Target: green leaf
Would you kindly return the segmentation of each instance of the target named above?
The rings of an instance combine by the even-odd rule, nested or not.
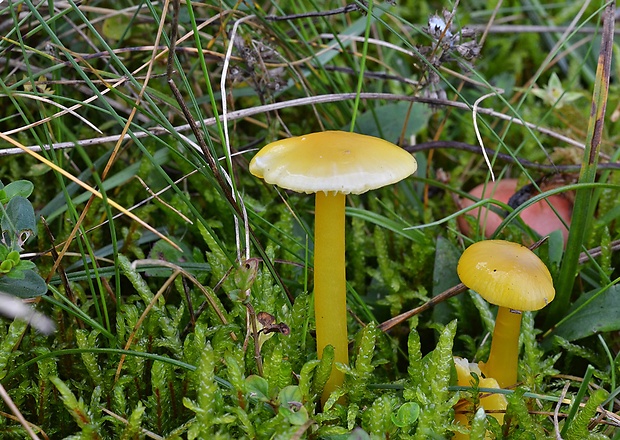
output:
[[[303,396],[302,395],[298,387],[299,386],[295,386],[290,385],[285,387],[280,391],[278,395],[278,399],[281,405],[289,406],[292,403],[297,403],[301,402]]]
[[[616,301],[620,294],[620,285],[614,285],[605,290],[605,288],[589,292],[581,296],[572,307],[567,316],[549,336],[560,336],[568,341],[572,341],[590,336],[597,333],[620,330],[620,321],[617,316],[620,316],[620,301]]]
[[[14,263],[10,260],[5,260],[0,263],[0,273],[6,274],[12,270],[14,266]]]
[[[30,298],[44,295],[47,291],[47,285],[41,276],[32,270],[25,270],[21,279],[6,276],[0,277],[0,292],[15,296],[22,298]]]
[[[10,183],[3,188],[6,197],[6,201],[0,201],[0,202],[4,204],[13,198],[13,197],[20,196],[24,198],[28,198],[33,192],[34,186],[30,181],[24,180],[19,180]]]
[[[0,260],[5,260],[10,252],[10,251],[4,244],[0,243]]]
[[[36,268],[36,266],[32,261],[26,260],[20,260],[19,263],[14,266],[14,268],[13,272],[23,272],[28,270],[32,270]],[[23,279],[23,276],[20,276],[19,279]]]
[[[16,266],[19,263],[20,259],[20,253],[14,250],[10,252],[9,253],[6,258],[8,261],[12,261]]]
[[[417,420],[419,416],[420,412],[420,407],[417,403],[413,402],[407,402],[401,405],[396,414],[392,413],[391,415],[393,423],[400,428],[404,428],[412,426]]]
[[[286,386],[279,392],[278,399],[281,405],[279,408],[279,413],[282,414],[291,425],[300,426],[307,422],[309,418],[307,410],[302,404],[302,395],[298,386]]]
[[[397,142],[403,132],[404,126],[404,138],[408,140],[410,136],[419,132],[426,126],[432,113],[431,109],[427,105],[419,103],[398,102],[383,105],[361,114],[357,119],[356,126],[359,127],[359,133],[382,138],[392,142]],[[342,129],[348,131],[348,126]]]
[[[321,66],[329,64],[332,59],[338,55],[340,48],[348,48],[353,44],[355,40],[347,37],[349,36],[362,35],[367,26],[368,17],[362,16],[356,20],[350,25],[339,33],[339,41],[335,41],[329,45],[335,48],[337,47],[339,50],[326,50],[317,53],[314,61]],[[373,23],[383,15],[384,11],[380,8],[375,8],[369,20]]]
[[[247,389],[251,396],[259,400],[264,401],[270,401],[269,383],[263,378],[259,376],[255,375],[250,375],[246,380],[246,385]]]
[[[32,235],[36,234],[36,224],[34,210],[31,203],[25,198],[20,196],[15,196],[6,204],[4,215],[1,222],[2,233],[10,233],[11,246],[13,249],[20,248],[25,241]]]

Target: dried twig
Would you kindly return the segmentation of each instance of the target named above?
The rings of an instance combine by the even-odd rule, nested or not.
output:
[[[228,113],[227,120],[230,121],[242,119],[251,116],[281,109],[317,104],[323,104],[350,100],[356,97],[355,93],[342,93],[338,94],[329,94],[312,96],[273,103],[235,111]],[[468,104],[450,100],[384,93],[361,93],[359,98],[369,100],[377,100],[418,102],[438,106],[452,107],[470,112],[472,107]],[[585,149],[584,143],[568,137],[554,131],[523,120],[516,116],[507,115],[489,108],[477,108],[478,113],[483,114],[524,126],[549,136],[570,145]],[[27,147],[31,151],[37,152],[46,149],[66,149],[73,148],[77,145],[85,147],[118,141],[121,136],[116,135],[82,140],[75,142],[65,142],[41,146],[35,145]],[[165,127],[156,127],[149,130],[133,133],[133,137],[137,139],[152,136],[159,136],[170,133]],[[16,148],[0,149],[0,156],[23,154],[24,150]],[[174,132],[183,132],[191,130],[190,123],[174,127]],[[214,116],[200,121],[206,126],[214,126],[217,120]],[[130,139],[127,134],[122,139]],[[219,120],[223,120],[220,115]]]
[[[32,440],[40,440],[39,438],[33,430],[30,423],[26,421],[26,420],[17,407],[9,395],[4,387],[0,383],[0,396],[8,407],[9,407],[18,420]]]
[[[541,164],[507,154],[498,152],[485,146],[484,150],[488,156],[491,156],[503,161],[511,163],[518,163],[526,168],[552,173],[565,172],[579,172],[581,168],[580,164],[569,165]],[[430,141],[412,145],[402,145],[404,149],[412,153],[428,150],[441,149],[451,149],[467,151],[472,153],[479,154],[481,150],[479,146],[473,145],[463,142],[455,141],[441,140],[439,141]],[[613,170],[620,170],[620,162],[599,163],[598,169]]]

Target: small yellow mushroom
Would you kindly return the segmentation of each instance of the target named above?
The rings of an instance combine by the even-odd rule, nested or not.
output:
[[[554,299],[555,295],[552,278],[545,264],[528,248],[520,244],[499,240],[486,240],[474,244],[467,248],[459,259],[457,268],[458,276],[465,285],[479,294],[489,302],[499,306],[495,324],[490,354],[487,363],[480,363],[480,369],[485,376],[495,378],[502,389],[517,383],[518,347],[522,311],[540,310]]]
[[[471,372],[476,373],[480,378],[478,385],[481,388],[500,388],[498,382],[492,377],[482,378],[478,364],[469,363],[467,359],[454,356],[454,359],[457,376],[457,384],[460,386],[471,386],[472,377]],[[507,402],[506,397],[502,394],[497,393],[487,395],[480,398],[480,406],[486,411],[505,411],[507,407]],[[463,399],[455,405],[455,420],[465,426],[469,425],[467,413],[473,412],[472,404]],[[504,412],[492,412],[489,414],[493,417],[502,425],[504,418]],[[468,440],[471,436],[459,433],[455,433],[453,440]]]

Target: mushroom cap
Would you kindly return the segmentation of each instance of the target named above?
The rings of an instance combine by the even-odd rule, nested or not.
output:
[[[334,192],[358,194],[397,182],[414,173],[417,168],[417,163],[410,153],[387,141],[376,137],[341,131],[325,131],[281,140],[268,144],[259,151],[250,162],[250,172],[268,183],[277,185],[283,188],[303,193]]]
[[[478,293],[490,303],[516,310],[525,311],[538,310],[544,307],[555,298],[555,291],[552,278],[546,266],[531,250],[524,246],[516,243],[500,240],[488,240],[475,243],[466,249],[459,260],[457,268],[458,276],[465,285]]]

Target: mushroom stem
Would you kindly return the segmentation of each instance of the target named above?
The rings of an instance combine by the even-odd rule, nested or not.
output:
[[[486,377],[491,377],[496,379],[500,387],[503,388],[513,385],[517,382],[517,371],[519,348],[518,344],[522,314],[521,312],[511,311],[509,308],[500,306],[497,314],[489,358],[486,363],[480,362],[479,367]]]
[[[316,326],[317,348],[318,356],[322,357],[323,349],[328,345],[332,345],[334,349],[336,362],[348,364],[348,351],[345,266],[345,195],[341,193],[329,192],[330,193],[318,192],[316,196],[315,207],[314,274],[314,297]],[[343,383],[345,374],[332,367],[332,372],[323,392],[322,400],[323,404],[330,393]]]

